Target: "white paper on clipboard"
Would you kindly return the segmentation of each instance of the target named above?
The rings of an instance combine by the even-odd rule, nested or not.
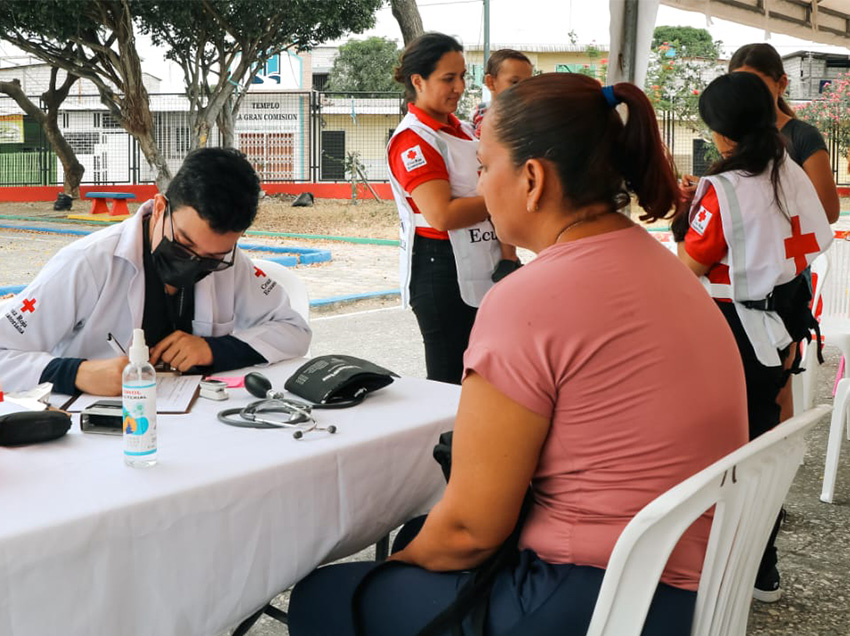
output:
[[[164,375],[157,377],[157,413],[166,414],[174,414],[187,413],[198,391],[201,375]],[[81,411],[104,397],[87,394],[81,394],[69,404],[64,405],[63,410],[74,413]]]

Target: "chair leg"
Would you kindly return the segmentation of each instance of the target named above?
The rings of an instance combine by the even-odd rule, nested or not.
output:
[[[822,492],[820,496],[821,502],[832,503],[833,499],[842,438],[846,424],[848,400],[850,396],[850,379],[843,379],[838,383],[830,425],[829,439],[827,448],[823,484]]]
[[[253,626],[257,622],[264,612],[266,608],[262,608],[247,618],[235,628],[231,635],[232,636],[244,636]]]
[[[273,605],[269,604],[263,609],[264,613],[283,624],[288,625],[288,613]]]
[[[375,562],[382,562],[386,560],[389,554],[389,534],[387,534],[377,542],[375,547],[376,551]]]
[[[261,617],[264,613],[272,618],[285,625],[288,625],[288,614],[279,608],[269,603],[265,607],[251,615],[236,627],[230,636],[244,636]]]

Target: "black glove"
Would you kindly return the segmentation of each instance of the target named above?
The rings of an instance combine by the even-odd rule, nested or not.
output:
[[[501,259],[490,277],[494,283],[499,281],[522,266],[521,262],[518,258],[515,260]]]

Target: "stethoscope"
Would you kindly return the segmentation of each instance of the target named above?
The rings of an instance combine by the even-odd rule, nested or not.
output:
[[[352,407],[362,402],[366,394],[365,389],[351,399],[327,404],[311,404],[302,401],[284,397],[284,393],[272,390],[271,383],[263,374],[253,372],[246,375],[244,381],[246,389],[253,395],[260,398],[244,407],[221,410],[217,415],[219,421],[232,426],[261,429],[284,428],[294,428],[293,436],[296,440],[303,438],[304,434],[314,431],[324,431],[333,434],[338,430],[333,424],[322,428],[311,413],[315,409],[335,409]]]

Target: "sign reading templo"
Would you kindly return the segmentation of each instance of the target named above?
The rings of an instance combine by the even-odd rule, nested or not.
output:
[[[247,132],[296,132],[300,129],[299,124],[301,95],[275,97],[271,99],[269,95],[256,96],[246,95],[236,119],[239,124],[239,130]]]

